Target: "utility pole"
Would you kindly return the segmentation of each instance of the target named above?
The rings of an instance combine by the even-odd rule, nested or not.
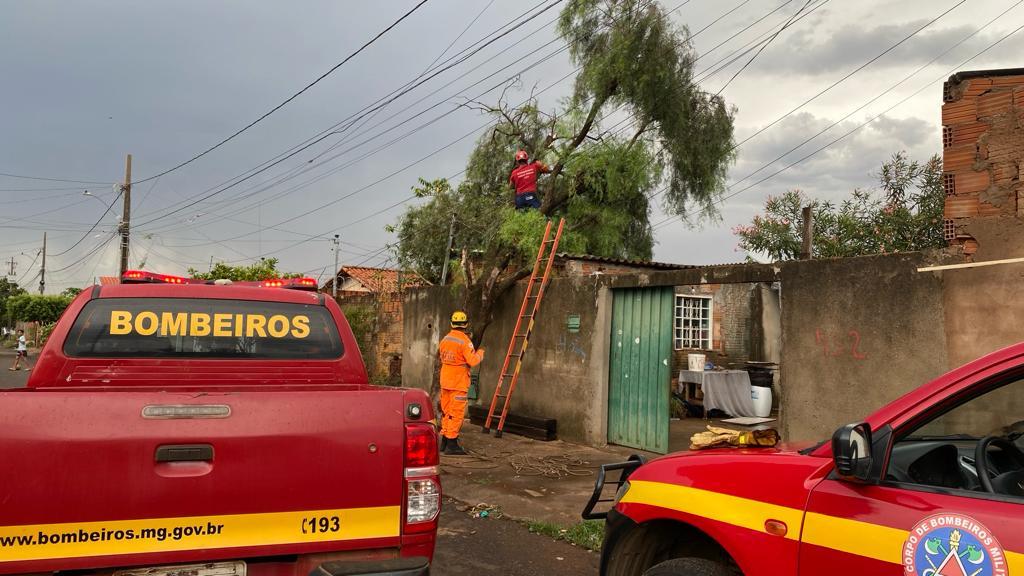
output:
[[[802,209],[802,245],[800,259],[805,260],[811,259],[813,246],[813,215],[811,206],[807,206]]]
[[[9,268],[8,272],[8,276],[12,276],[12,277],[16,275],[15,268],[16,270],[16,261],[13,255],[7,263]]]
[[[128,267],[129,242],[130,226],[130,211],[131,203],[130,199],[131,185],[131,167],[132,155],[128,154],[126,160],[126,165],[125,180],[122,187],[123,197],[123,216],[120,224],[121,240],[120,275],[123,276]]]
[[[332,294],[333,298],[337,299],[337,294],[338,288],[337,286],[339,273],[339,257],[340,235],[336,233],[332,241],[334,245],[334,268],[332,284]]]
[[[441,285],[445,285],[447,277],[449,260],[451,256],[451,252],[453,244],[454,236],[455,214],[453,213],[451,218],[448,239],[446,251],[442,260],[443,264],[441,279],[440,281]]]
[[[45,231],[44,234],[42,252],[42,261],[41,265],[40,274],[39,291],[40,295],[44,294],[45,286],[46,259],[47,247],[47,234]]]

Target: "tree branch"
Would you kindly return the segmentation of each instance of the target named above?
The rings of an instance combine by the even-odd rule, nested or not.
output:
[[[638,130],[631,139],[627,146],[627,150],[631,150],[633,146],[640,137],[645,133],[646,133],[651,123],[649,120],[645,120],[641,125]]]
[[[613,83],[603,95],[595,98],[587,117],[580,129],[565,149],[562,156],[553,168],[549,179],[550,183],[549,193],[545,195],[544,201],[540,210],[542,214],[549,215],[556,209],[569,200],[569,194],[556,195],[555,181],[564,169],[566,158],[572,155],[575,151],[587,137],[595,123],[598,113],[617,88],[617,83]]]

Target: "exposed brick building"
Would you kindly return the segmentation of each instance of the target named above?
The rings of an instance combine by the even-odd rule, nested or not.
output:
[[[419,276],[392,269],[343,266],[337,273],[336,278],[339,283],[338,301],[350,321],[363,350],[368,370],[372,379],[379,382],[384,381],[394,384],[400,383],[402,344],[403,309],[402,302],[406,288],[424,286],[429,284]],[[326,294],[332,294],[332,278],[320,290]]]
[[[944,229],[947,241],[963,246],[965,255],[972,255],[978,250],[977,229],[989,225],[1000,226],[994,219],[1002,217],[1024,217],[1024,188],[1021,184],[1021,163],[1024,152],[1024,68],[961,72],[951,76],[944,86],[942,111],[944,184],[946,195]]]

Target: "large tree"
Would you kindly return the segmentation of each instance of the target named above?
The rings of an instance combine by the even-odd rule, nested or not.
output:
[[[511,106],[504,94],[496,104],[469,103],[495,118],[495,125],[479,139],[469,158],[464,180],[456,187],[445,180],[422,180],[415,192],[429,200],[407,211],[396,226],[400,262],[436,283],[445,267],[450,266],[456,281],[463,285],[463,306],[474,321],[474,340],[481,341],[498,298],[529,273],[546,220],[565,216],[568,228],[560,250],[626,258],[650,258],[654,242],[649,217],[654,192],[663,184],[662,205],[669,213],[682,216],[713,211],[713,199],[722,191],[728,166],[733,157],[733,112],[720,97],[703,91],[693,80],[694,54],[686,27],[675,25],[658,3],[641,0],[570,0],[560,15],[559,29],[567,40],[572,61],[580,67],[572,96],[554,110],[544,111],[532,96],[523,105]],[[508,183],[514,152],[521,148],[550,165],[553,171],[540,182],[541,209],[516,213]],[[456,259],[446,252],[447,232],[454,221]]]
[[[877,176],[878,189],[855,189],[846,200],[838,204],[813,199],[798,190],[790,190],[779,196],[770,196],[766,202],[763,214],[755,216],[750,224],[736,227],[733,231],[739,238],[739,247],[751,253],[765,255],[774,261],[795,259],[799,257],[802,241],[801,220],[803,207],[811,205],[813,217],[812,255],[819,258],[840,257],[919,250],[946,246],[942,230],[945,195],[942,182],[942,163],[937,155],[924,162],[910,161],[905,152],[899,152],[883,164]]]

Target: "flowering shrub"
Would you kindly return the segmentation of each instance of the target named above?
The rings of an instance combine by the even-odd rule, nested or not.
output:
[[[905,152],[899,152],[884,164],[878,176],[880,187],[876,190],[855,189],[849,198],[837,205],[813,199],[798,190],[787,191],[780,196],[768,196],[763,215],[756,215],[750,224],[736,226],[731,230],[739,239],[739,248],[751,253],[765,254],[773,261],[797,259],[801,251],[802,207],[811,205],[813,217],[813,256],[817,258],[842,257],[918,250],[945,246],[942,227],[945,196],[942,184],[942,165],[938,156],[934,156],[923,164],[907,160]]]

